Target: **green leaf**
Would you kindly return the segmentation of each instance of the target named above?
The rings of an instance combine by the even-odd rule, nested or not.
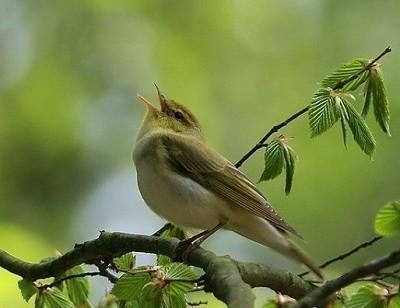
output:
[[[57,288],[52,288],[41,291],[39,294],[38,292],[35,302],[35,308],[75,308],[75,306],[65,294]]]
[[[374,152],[376,144],[375,140],[371,132],[363,119],[359,114],[352,104],[348,103],[347,101],[342,99],[344,105],[347,112],[348,118],[347,122],[352,132],[354,139],[361,149],[364,152],[371,157]]]
[[[199,274],[195,272],[193,268],[182,263],[171,263],[169,264],[160,268],[165,272],[166,278],[166,279],[171,280],[195,280],[199,278]]]
[[[163,298],[163,294],[162,290],[158,284],[154,284],[150,282],[149,281],[143,288],[140,298],[140,303],[142,308],[151,308],[162,307]]]
[[[261,307],[264,308],[276,308],[278,307],[275,300],[269,299],[271,300],[269,300]]]
[[[129,301],[137,300],[143,288],[150,280],[150,275],[147,273],[137,273],[133,274],[127,273],[122,276],[115,284],[112,289],[111,293],[115,295],[118,299]]]
[[[325,88],[321,88],[316,91],[313,97],[308,114],[309,114],[309,123],[311,130],[311,138],[321,134],[331,127],[336,123],[339,118],[335,106],[335,101],[331,94],[332,90]]]
[[[386,300],[384,294],[385,290],[377,287],[373,285],[367,285],[359,288],[357,292],[351,296],[350,300],[345,304],[345,308],[386,308]]]
[[[27,303],[29,300],[38,290],[33,282],[26,279],[22,279],[18,281],[18,286],[21,292],[22,296]]]
[[[398,295],[392,298],[391,299],[389,303],[389,308],[400,308],[400,295]]]
[[[349,118],[343,99],[340,95],[338,95],[334,97],[335,103],[335,111],[337,115],[337,116],[340,120],[343,140],[345,147],[347,147],[347,129],[346,122],[347,122]]]
[[[336,84],[346,79],[362,70],[368,64],[369,60],[368,59],[358,58],[360,59],[355,59],[349,62],[344,64],[331,74],[327,76],[322,80],[321,85],[323,87],[327,87],[334,88]],[[368,76],[368,71],[365,71],[352,81],[346,84],[342,89],[345,91],[352,91],[356,89],[367,80]]]
[[[174,295],[166,293],[164,293],[162,299],[162,308],[187,308],[185,296],[183,295]]]
[[[92,307],[88,300],[89,290],[89,284],[88,277],[79,277],[75,278],[69,279],[63,281],[63,290],[65,286],[68,296],[75,306],[82,308],[87,308]],[[82,266],[76,266],[70,269],[65,272],[65,276],[77,275],[85,272]]]
[[[400,201],[394,201],[389,203],[379,210],[376,216],[374,225],[376,233],[385,236],[390,236],[394,235],[400,231]]]
[[[278,139],[275,139],[269,143],[266,147],[264,157],[265,163],[264,170],[261,176],[259,182],[263,181],[270,180],[280,175],[283,169],[284,163],[284,157],[282,145]]]
[[[267,146],[265,152],[265,165],[263,173],[261,176],[259,181],[263,181],[272,179],[276,177],[281,174],[284,168],[286,172],[285,194],[289,194],[292,186],[293,178],[295,167],[296,155],[293,149],[287,144],[287,140],[282,135],[270,142]]]
[[[285,192],[287,196],[290,193],[292,185],[295,167],[296,155],[293,149],[288,145],[284,142],[282,142],[283,144],[285,163],[286,177]]]
[[[134,268],[136,261],[136,257],[133,253],[129,252],[129,253],[123,255],[119,257],[113,259],[113,263],[117,266],[118,269],[126,270],[130,270]]]
[[[364,89],[364,95],[365,97],[363,109],[361,114],[364,119],[367,115],[369,111],[372,99],[372,95],[373,91],[372,89],[373,85],[371,81],[371,79],[368,79]]]
[[[388,107],[389,103],[387,98],[386,89],[383,80],[383,76],[381,71],[379,67],[376,65],[371,68],[370,73],[370,81],[369,83],[371,87],[373,107],[374,107],[374,112],[375,118],[382,130],[390,136],[389,119],[390,121],[389,109]]]
[[[186,239],[186,236],[184,231],[178,227],[176,226],[173,227],[173,228],[165,230],[161,235],[161,237],[169,238],[172,237],[177,238],[181,240]],[[172,262],[171,258],[168,257],[163,255],[157,255],[157,265],[161,266],[164,265],[168,264]]]

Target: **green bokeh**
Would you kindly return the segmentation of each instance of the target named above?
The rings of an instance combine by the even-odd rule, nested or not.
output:
[[[390,44],[394,51],[381,61],[391,104],[391,137],[384,136],[371,116],[367,121],[377,140],[377,150],[372,162],[351,142],[347,150],[343,148],[339,126],[320,136],[311,140],[306,117],[301,118],[281,132],[294,138],[290,143],[299,156],[292,192],[287,198],[284,193],[284,178],[259,184],[276,208],[308,240],[304,245],[317,260],[324,260],[373,236],[372,220],[378,208],[388,201],[399,198],[400,163],[398,156],[400,127],[399,84],[400,41],[398,35],[400,2],[392,0],[323,1],[319,0],[249,1],[156,1],[124,0],[48,1],[1,0],[0,6],[0,151],[0,249],[13,249],[7,243],[19,244],[18,249],[11,251],[20,257],[34,261],[52,253],[49,247],[68,249],[76,241],[91,238],[93,234],[81,234],[82,238],[74,238],[78,213],[95,188],[118,170],[132,170],[131,153],[135,134],[144,112],[134,96],[139,92],[150,98],[155,98],[152,82],[156,81],[169,96],[184,103],[198,115],[210,143],[233,162],[239,159],[270,127],[307,104],[320,79],[339,65],[355,57],[373,57]],[[340,271],[390,249],[395,241],[387,241],[333,268]],[[7,307],[23,307],[17,291],[14,277],[2,271],[1,280],[6,290],[15,295],[15,306],[8,294]],[[262,172],[263,157],[261,152],[243,166],[243,170],[255,181]],[[265,291],[256,293],[265,299]]]

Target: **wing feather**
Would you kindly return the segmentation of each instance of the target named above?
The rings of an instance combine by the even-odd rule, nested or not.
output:
[[[189,177],[211,190],[222,197],[258,216],[267,220],[273,225],[280,230],[300,236],[272,207],[263,195],[253,183],[239,170],[230,162],[203,142],[194,138],[168,133],[170,134],[160,134],[161,141],[164,146],[166,157],[171,166],[184,175]]]

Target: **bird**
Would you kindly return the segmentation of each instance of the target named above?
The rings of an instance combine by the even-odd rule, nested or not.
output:
[[[184,105],[166,96],[155,83],[160,109],[143,96],[138,95],[139,100],[146,106],[147,110],[137,135],[133,153],[133,158],[136,169],[139,190],[145,202],[157,215],[182,228],[205,230],[196,239],[203,240],[221,228],[235,232],[249,239],[274,250],[284,256],[305,265],[321,279],[323,279],[323,272],[291,237],[300,236],[274,209],[263,194],[249,178],[228,160],[207,144],[201,125],[195,115]]]

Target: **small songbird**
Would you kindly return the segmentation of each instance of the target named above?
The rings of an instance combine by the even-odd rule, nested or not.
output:
[[[143,198],[149,207],[158,215],[178,226],[185,228],[193,228],[207,231],[202,233],[207,237],[220,228],[230,230],[261,244],[269,247],[287,257],[304,264],[312,270],[318,277],[322,278],[322,272],[311,260],[289,237],[298,234],[272,207],[257,187],[240,171],[229,161],[209,146],[206,142],[199,122],[192,112],[178,102],[168,99],[156,86],[161,109],[157,108],[142,96],[138,96],[148,109],[138,134],[133,156],[137,171],[138,186]]]

